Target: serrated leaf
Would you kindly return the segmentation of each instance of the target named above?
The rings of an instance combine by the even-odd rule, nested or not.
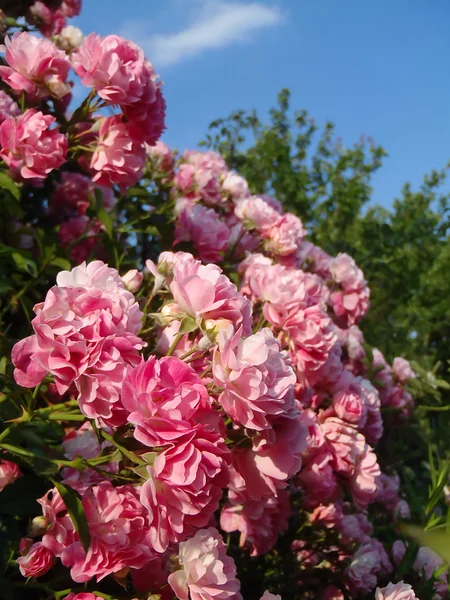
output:
[[[20,200],[20,189],[17,184],[13,181],[11,177],[7,175],[4,171],[0,171],[0,187],[10,192],[10,193],[16,200]]]
[[[90,532],[81,498],[79,494],[74,489],[67,485],[52,479],[50,479],[60,494],[71,518],[80,539],[80,541],[86,553],[88,552],[90,543]]]

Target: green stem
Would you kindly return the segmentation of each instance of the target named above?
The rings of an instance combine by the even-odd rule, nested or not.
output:
[[[114,439],[114,437],[108,434],[103,430],[99,430],[103,438],[111,443],[127,458],[135,464],[140,465],[145,465],[146,463],[142,460],[139,457],[122,446]]]
[[[25,458],[29,458],[41,460],[57,465],[59,467],[65,466],[69,466],[76,467],[79,463],[79,461],[72,461],[61,459],[54,459],[44,455],[37,454],[28,450],[23,449],[9,444],[0,444],[0,448],[5,450],[10,453]]]
[[[175,350],[178,344],[182,338],[185,334],[183,333],[178,333],[175,337],[175,338],[168,351],[166,355],[167,356],[171,356]]]

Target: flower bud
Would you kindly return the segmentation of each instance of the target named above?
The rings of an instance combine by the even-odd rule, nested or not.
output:
[[[122,279],[128,291],[135,293],[139,290],[143,279],[143,274],[136,269],[133,269],[128,271],[125,275],[122,276]]]

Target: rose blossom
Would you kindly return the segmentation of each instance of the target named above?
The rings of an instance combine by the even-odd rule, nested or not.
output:
[[[227,532],[240,531],[239,545],[243,547],[249,544],[251,556],[257,556],[269,552],[275,544],[279,534],[288,529],[288,519],[291,513],[289,496],[286,490],[279,490],[278,495],[256,501],[252,500],[246,500],[241,503],[228,502],[222,509],[220,517],[220,524],[222,529]],[[233,498],[233,493],[228,495]]]
[[[84,37],[82,31],[78,28],[70,25],[63,28],[59,35],[55,36],[54,40],[57,45],[66,52],[69,53],[78,48],[79,48],[83,41]]]
[[[52,215],[59,218],[63,216],[80,216],[85,215],[88,208],[95,199],[96,190],[101,195],[103,207],[108,210],[112,209],[114,204],[114,195],[112,189],[94,185],[89,178],[79,173],[67,172],[62,172],[60,181],[54,183],[54,188],[49,199],[49,208]]]
[[[21,574],[25,577],[39,577],[47,573],[54,565],[56,561],[53,553],[40,542],[36,542],[29,547],[29,541],[27,538],[23,538],[20,543],[20,548],[21,552],[24,552],[24,555],[18,558],[17,561]]]
[[[223,260],[223,256],[229,245],[230,235],[230,231],[213,209],[209,209],[204,206],[199,204],[193,205],[187,202],[178,216],[175,232],[175,242],[182,242],[191,241],[194,245],[202,262],[219,262]]]
[[[168,581],[179,600],[232,600],[241,600],[240,590],[240,583],[236,577],[236,567],[232,558],[228,557],[226,553],[226,547],[218,531],[213,528],[199,530],[192,538],[185,542],[181,542],[179,546],[179,561],[182,569],[169,575]]]
[[[122,191],[136,183],[141,175],[145,162],[145,148],[143,143],[131,135],[129,125],[125,123],[119,114],[102,119],[99,132],[99,140],[91,159],[90,168],[93,175],[93,181],[103,186],[110,187],[117,184]]]
[[[99,219],[92,219],[85,215],[76,217],[73,217],[62,223],[59,229],[58,238],[62,248],[67,248],[71,245],[70,253],[70,257],[72,261],[78,264],[89,259],[94,252],[98,255],[104,251],[103,246],[99,232],[105,229]]]
[[[174,166],[174,156],[172,151],[169,146],[160,140],[152,146],[145,144],[146,152],[148,156],[151,160],[154,167],[157,171],[161,171],[165,173],[172,173]]]
[[[130,370],[124,380],[122,387],[121,402],[128,412],[127,421],[135,425],[134,437],[148,447],[159,446],[171,443],[193,429],[196,423],[204,419],[208,420],[208,414],[216,415],[212,411],[208,393],[202,381],[192,368],[178,358],[170,356],[157,359],[151,355],[147,361]]]
[[[52,170],[58,168],[65,162],[68,145],[67,138],[56,128],[50,129],[51,124],[55,123],[55,118],[50,115],[46,115],[33,109],[29,109],[16,118],[12,117],[7,118],[0,126],[0,156],[10,168],[14,177],[26,179],[45,179]]]
[[[373,539],[359,546],[354,555],[350,564],[345,571],[344,576],[351,591],[356,596],[359,592],[366,594],[370,592],[376,587],[377,581],[379,576],[386,575],[392,571],[392,567],[382,544],[377,539]]]
[[[405,383],[409,379],[416,378],[416,375],[411,366],[408,360],[401,357],[395,357],[392,366],[393,373],[397,379],[401,383]]]
[[[64,598],[64,600],[103,600],[102,597],[97,596],[94,594],[89,592],[85,592],[77,593],[71,592],[69,595]]]
[[[235,214],[244,224],[247,229],[255,229],[259,233],[269,230],[274,227],[277,223],[281,221],[281,215],[262,198],[258,196],[253,196],[237,201],[234,210]]]
[[[8,485],[12,484],[14,481],[23,475],[23,474],[18,464],[5,460],[0,460],[0,493]]]
[[[131,105],[141,101],[148,95],[150,100],[154,101],[157,87],[153,82],[155,74],[152,66],[145,58],[142,49],[132,42],[115,35],[109,35],[105,37],[92,33],[84,39],[82,44],[71,56],[73,68],[85,86],[95,88],[99,96],[112,105]]]
[[[125,423],[125,411],[119,401],[119,393],[128,365],[135,365],[141,360],[138,352],[144,344],[137,334],[141,326],[142,314],[133,295],[127,291],[117,271],[100,261],[95,261],[58,274],[57,285],[48,291],[45,301],[34,307],[36,315],[32,322],[35,334],[18,342],[13,348],[12,359],[16,369],[14,375],[18,384],[27,387],[35,387],[49,372],[54,376],[58,392],[63,395],[74,382],[79,393],[78,400],[82,411],[90,418],[117,425]]]
[[[188,257],[182,262],[175,262],[173,266],[173,277],[170,288],[176,302],[181,310],[195,319],[203,328],[212,329],[221,323],[232,323],[236,329],[242,324],[243,330],[243,335],[249,335],[251,331],[251,303],[239,293],[235,285],[225,276],[217,265],[203,265],[192,257]]]
[[[389,583],[386,587],[382,588],[377,588],[375,594],[375,600],[419,600],[415,594],[413,589],[410,585],[401,581],[397,583]]]
[[[430,580],[434,575],[436,571],[441,569],[445,564],[443,559],[435,551],[428,547],[423,546],[419,548],[419,550],[414,561],[413,568],[417,573],[423,576],[426,581]],[[444,569],[435,580],[434,585],[434,590],[438,598],[444,598],[446,595],[448,587],[447,585],[448,569]]]
[[[128,291],[135,293],[139,290],[143,280],[143,274],[136,269],[131,269],[121,277]]]
[[[222,183],[222,190],[230,195],[234,201],[246,197],[250,194],[248,184],[245,178],[233,172],[229,172],[226,176]]]
[[[0,76],[4,82],[17,92],[26,92],[32,99],[39,98],[45,98],[51,95],[59,100],[70,92],[71,86],[66,82],[70,68],[70,63],[65,53],[57,48],[54,43],[49,40],[36,37],[26,32],[15,32],[11,38],[6,37],[4,46],[0,46],[0,51],[5,52],[5,61],[10,66],[0,66]]]
[[[302,239],[306,234],[301,221],[297,216],[291,213],[287,213],[282,217],[280,221],[265,232],[262,237],[265,239],[265,246],[268,252],[282,256],[287,256],[292,254],[297,251]]]
[[[20,113],[20,111],[17,104],[7,93],[0,89],[0,125],[9,117],[17,117]]]
[[[266,590],[260,600],[282,600],[281,596],[280,595],[276,595],[271,593],[267,590]]]
[[[217,510],[224,488],[228,482],[228,471],[229,451],[220,435],[202,425],[196,425],[177,439],[155,458],[152,466],[147,466],[147,479],[141,488],[140,501],[148,511],[150,528],[149,539],[156,552],[165,552],[170,542],[182,541],[197,528],[207,525],[214,512]]]
[[[246,339],[242,339],[242,327],[235,332],[231,325],[218,334],[218,345],[215,350],[213,361],[213,375],[215,384],[224,390],[218,398],[225,411],[234,421],[247,428],[258,430],[270,428],[270,417],[284,413],[289,403],[293,401],[293,388],[296,378],[288,359],[287,352],[282,352],[278,342],[274,337],[270,329],[265,328]]]

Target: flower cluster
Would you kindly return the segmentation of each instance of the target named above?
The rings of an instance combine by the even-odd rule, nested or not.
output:
[[[408,360],[397,356],[391,367],[378,349],[369,350],[359,325],[369,308],[369,288],[361,270],[346,253],[332,257],[308,240],[303,221],[270,196],[253,194],[247,182],[215,152],[186,151],[179,156],[158,139],[164,129],[165,106],[161,81],[140,47],[116,35],[82,37],[64,26],[66,18],[79,13],[80,1],[55,2],[34,2],[27,15],[49,38],[19,32],[6,39],[0,75],[7,91],[0,91],[0,158],[22,189],[40,190],[46,200],[30,221],[40,242],[39,223],[52,228],[51,250],[59,242],[73,268],[67,268],[47,250],[41,264],[63,268],[35,304],[29,332],[12,347],[14,397],[20,397],[24,416],[15,419],[10,431],[45,421],[39,453],[5,444],[0,465],[0,491],[19,485],[23,472],[47,460],[52,484],[40,492],[41,514],[32,519],[15,551],[19,573],[28,578],[44,578],[43,591],[65,584],[56,595],[71,600],[94,600],[104,596],[97,586],[121,586],[136,597],[190,600],[241,600],[240,565],[233,557],[269,555],[294,522],[287,547],[299,596],[338,599],[375,595],[377,600],[415,600],[409,583],[389,583],[407,550],[401,541],[386,543],[375,526],[378,518],[386,529],[411,515],[397,472],[378,456],[386,426],[385,413],[399,430],[410,416],[413,403],[407,383],[416,376]],[[421,589],[426,581],[442,599],[447,576],[439,559],[423,547],[411,563],[411,581]],[[89,90],[86,100],[74,113],[67,113],[73,72]],[[282,600],[257,582],[260,600]],[[148,235],[158,237],[165,251],[148,246]],[[56,444],[47,429],[48,423],[57,422]],[[134,231],[127,219],[127,208],[139,224]],[[24,461],[23,470],[11,460],[15,452]]]

